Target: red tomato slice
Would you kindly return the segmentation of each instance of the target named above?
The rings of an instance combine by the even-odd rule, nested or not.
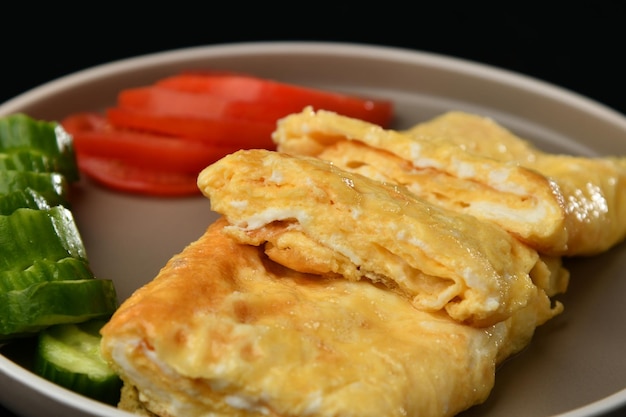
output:
[[[176,136],[184,139],[193,139],[212,146],[231,149],[235,147],[248,149],[255,148],[276,149],[270,136],[276,127],[276,123],[269,123],[231,119],[219,119],[184,117],[180,116],[160,115],[145,111],[135,111],[117,107],[108,109],[106,115],[111,124],[118,128],[137,129],[165,135]],[[184,143],[192,143],[188,140]]]
[[[243,149],[263,148],[272,150],[276,149],[272,139],[277,120],[289,114],[299,112],[308,106],[329,111],[388,127],[393,117],[393,106],[390,101],[340,94],[283,83],[234,72],[198,71],[187,72],[160,80],[151,86],[124,90],[118,94],[118,106],[106,110],[106,114],[87,112],[70,115],[60,123],[73,136],[79,168],[94,181],[115,190],[159,196],[181,196],[198,194],[197,175],[204,168],[227,154]]]
[[[225,120],[236,119],[244,121],[248,120],[264,122],[275,124],[277,120],[289,114],[302,111],[300,104],[287,101],[280,101],[264,103],[232,100],[217,95],[194,93],[156,86],[125,89],[119,93],[117,105],[120,109],[149,113],[157,116],[174,116]]]
[[[199,195],[200,191],[197,185],[197,175],[154,170],[133,166],[125,162],[113,159],[88,155],[82,155],[78,160],[78,165],[82,172],[96,183],[114,190],[136,194],[160,197],[178,197]]]
[[[84,112],[78,112],[66,117],[61,123],[66,131],[71,134],[82,131],[90,131],[92,130],[103,131],[111,128],[105,117],[99,113],[86,111]]]
[[[288,102],[296,108],[301,109],[309,105],[316,109],[323,109],[333,111],[346,116],[357,118],[386,127],[390,125],[393,115],[393,104],[387,100],[367,98],[331,92],[269,80],[247,75],[196,71],[184,73],[159,80],[155,85],[181,91],[196,93],[209,94],[234,101],[246,101],[262,103],[271,107],[271,102],[278,101]]]
[[[72,135],[78,160],[85,155],[89,155],[113,159],[141,167],[163,171],[175,171],[181,173],[190,173],[196,175],[204,168],[222,157],[239,149],[239,146],[211,146],[195,141],[185,141],[179,138],[143,132],[118,129],[110,125],[103,115],[92,113],[77,113],[64,119],[61,123],[68,132]]]

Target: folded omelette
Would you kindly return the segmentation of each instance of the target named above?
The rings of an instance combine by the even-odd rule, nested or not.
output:
[[[338,167],[380,180],[401,184],[417,195],[436,205],[468,214],[497,224],[542,253],[558,256],[591,255],[605,251],[623,240],[626,234],[626,158],[589,158],[550,154],[540,151],[527,142],[487,118],[460,112],[451,112],[404,131],[385,130],[379,126],[326,111],[307,108],[303,112],[291,115],[280,121],[273,135],[278,150],[292,154],[313,156],[331,161]]]
[[[453,111],[403,131],[386,130],[366,122],[308,108],[280,120],[273,136],[278,151],[242,149],[205,168],[198,177],[198,186],[220,218],[162,268],[157,277],[130,296],[102,330],[102,354],[125,382],[120,408],[149,416],[300,417],[340,416],[345,417],[392,416],[451,417],[485,400],[493,387],[497,365],[529,345],[536,328],[564,310],[556,296],[566,291],[570,275],[561,262],[563,256],[594,255],[622,242],[626,234],[626,161],[622,158],[587,158],[544,153],[488,118]]]
[[[102,352],[125,381],[125,394],[119,407],[137,413],[162,416],[285,416],[401,417],[410,416],[439,417],[452,416],[486,399],[493,386],[497,363],[527,344],[537,326],[553,315],[537,300],[517,310],[510,318],[487,327],[474,327],[462,324],[444,313],[417,310],[407,297],[367,280],[354,281],[298,272],[274,262],[265,255],[262,247],[239,243],[223,230],[230,224],[221,218],[207,229],[205,234],[171,259],[154,280],[134,293],[120,308],[102,331]]]
[[[384,183],[339,168],[321,159],[263,150],[245,150],[229,155],[205,169],[198,177],[198,186],[210,200],[211,208],[222,215],[201,238],[173,257],[154,279],[127,299],[102,330],[102,354],[126,383],[120,408],[137,413],[161,416],[345,416],[405,416],[450,417],[486,399],[493,387],[497,365],[527,345],[537,327],[561,312],[563,306],[552,298],[566,289],[569,276],[558,257],[545,257],[500,227],[468,215],[432,205],[397,184]]]
[[[275,261],[299,272],[337,276],[352,280],[369,279],[405,296],[420,310],[429,311],[445,310],[454,320],[480,326],[489,325],[507,318],[518,309],[524,307],[532,300],[541,300],[547,310],[551,309],[549,297],[534,283],[558,281],[561,275],[544,277],[551,272],[536,251],[518,240],[497,225],[427,203],[400,186],[387,184],[339,169],[335,165],[319,159],[262,150],[247,150],[234,153],[204,169],[198,177],[199,189],[211,200],[211,209],[225,216],[231,225],[226,228],[227,233],[241,243],[265,247],[266,254]]]

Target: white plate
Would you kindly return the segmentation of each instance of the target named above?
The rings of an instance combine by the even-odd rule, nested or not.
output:
[[[89,109],[97,110],[114,103],[118,91],[123,88],[147,84],[183,69],[208,67],[244,71],[285,81],[327,89],[361,93],[394,99],[397,110],[396,128],[404,128],[451,109],[463,110],[489,116],[546,150],[585,155],[626,154],[626,118],[607,107],[575,94],[527,77],[471,62],[415,51],[362,45],[304,42],[267,42],[207,46],[164,52],[116,62],[75,73],[25,93],[0,106],[0,115],[21,111],[37,118],[57,120],[74,111]],[[626,244],[595,258],[567,261],[572,273],[571,286],[564,299],[565,313],[538,329],[532,344],[521,354],[505,363],[496,375],[496,386],[487,402],[466,412],[461,416],[599,416],[626,405],[626,332],[621,322],[626,315],[626,283],[622,271],[626,270]],[[93,267],[98,276],[113,279],[122,298],[154,276],[170,257],[199,236],[215,217],[209,210],[209,201],[201,197],[173,200],[147,198],[116,194],[85,183],[75,196],[73,209]],[[127,414],[76,395],[42,380],[0,354],[0,402],[26,416],[52,415],[79,416],[123,416]]]

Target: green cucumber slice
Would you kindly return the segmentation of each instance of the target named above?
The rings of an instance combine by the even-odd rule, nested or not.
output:
[[[78,180],[79,174],[72,137],[65,131],[59,123],[37,120],[21,113],[17,113],[0,118],[0,153],[19,150],[36,150],[48,156],[54,167],[53,171],[61,173],[71,182]]]
[[[58,261],[42,260],[35,260],[32,266],[24,270],[16,270],[0,271],[0,292],[5,292],[25,289],[39,282],[52,281],[84,280],[94,278],[93,273],[86,260],[75,258],[65,258]]]
[[[38,210],[45,210],[55,205],[62,205],[64,200],[64,199],[55,200],[51,199],[48,199],[38,192],[28,187],[27,188],[0,195],[0,215],[9,215],[19,208],[28,208]]]
[[[64,324],[52,326],[39,334],[37,342],[37,350],[34,363],[34,372],[46,379],[73,391],[89,397],[115,406],[120,398],[122,381],[101,356],[100,344],[101,338],[99,331],[106,321],[102,320],[91,320],[80,324]]]
[[[32,285],[25,289],[0,293],[0,340],[26,336],[35,333],[55,324],[72,323],[79,323],[90,319],[103,318],[112,315],[118,306],[118,301],[112,280],[92,279],[82,280],[48,281]]]
[[[12,214],[5,216],[0,216],[0,270],[22,270],[31,266],[34,260],[40,259],[59,260],[68,257],[73,257],[87,260],[86,251],[71,211],[63,206],[57,206],[44,210],[38,210],[23,208],[15,210]]]
[[[10,170],[0,170],[0,195],[6,195],[10,193],[27,189],[31,189],[39,193],[48,201],[50,206],[61,204],[69,208],[68,198],[69,192],[69,186],[64,176],[58,173],[52,172],[38,172]]]
[[[49,157],[39,151],[33,150],[18,150],[14,151],[7,151],[0,154],[0,169],[3,170],[31,171],[36,172],[55,172],[56,167]]]

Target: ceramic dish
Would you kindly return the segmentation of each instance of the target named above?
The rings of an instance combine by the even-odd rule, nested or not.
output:
[[[533,141],[544,150],[584,155],[626,154],[626,118],[603,105],[531,78],[471,62],[421,52],[375,46],[308,42],[266,42],[207,46],[164,52],[116,62],[79,72],[27,92],[0,106],[0,115],[16,112],[25,112],[37,118],[57,120],[74,111],[88,109],[97,110],[113,103],[119,89],[147,84],[183,69],[208,67],[243,71],[280,80],[332,90],[361,93],[394,99],[397,111],[396,128],[404,128],[451,109],[473,112],[492,117],[519,135]],[[622,245],[598,257],[566,261],[572,273],[570,290],[563,298],[565,313],[539,328],[530,347],[498,369],[494,391],[486,403],[465,412],[460,416],[561,416],[574,417],[608,415],[626,405],[626,363],[624,356],[626,337],[622,322],[626,312],[623,296],[626,292],[626,246]],[[122,299],[136,288],[152,279],[169,258],[198,237],[215,217],[210,211],[208,200],[201,197],[170,200],[116,194],[84,182],[75,197],[74,212],[96,275],[114,279]],[[15,362],[9,351],[0,356],[0,402],[24,416],[52,415],[75,416],[124,416],[128,414],[81,397],[40,379]]]

